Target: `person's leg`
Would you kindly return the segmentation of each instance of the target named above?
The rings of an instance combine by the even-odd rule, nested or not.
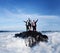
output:
[[[35,30],[36,32],[36,28],[35,26]]]
[[[26,24],[26,31],[28,31],[28,26]]]
[[[31,30],[31,26],[30,26],[27,27],[29,32]]]
[[[29,29],[28,30],[30,31],[30,26],[28,26]]]
[[[34,25],[33,27],[33,32],[34,30]]]
[[[26,32],[27,30],[27,25],[26,27]]]
[[[31,26],[29,26],[30,31],[31,30]]]
[[[33,26],[33,31],[35,31],[35,26]]]
[[[29,30],[29,26],[27,26],[27,32]]]

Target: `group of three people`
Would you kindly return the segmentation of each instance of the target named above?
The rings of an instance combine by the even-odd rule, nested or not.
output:
[[[31,30],[36,31],[36,27],[37,25],[36,24],[38,20],[38,18],[35,22],[35,20],[31,21],[29,17],[27,21],[23,21],[26,23],[26,31],[30,31]]]

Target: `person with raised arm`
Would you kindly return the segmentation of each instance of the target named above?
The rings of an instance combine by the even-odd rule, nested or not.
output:
[[[28,22],[28,20],[23,22],[27,23],[25,24],[26,26],[26,31],[30,30],[29,29]]]
[[[28,18],[28,22],[29,32],[31,30],[31,26],[32,27],[30,18]]]
[[[37,25],[36,24],[38,20],[37,18],[36,22],[34,19],[32,23],[33,31],[36,31],[36,27]]]

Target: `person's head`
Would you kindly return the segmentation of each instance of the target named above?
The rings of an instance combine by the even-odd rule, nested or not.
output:
[[[35,20],[32,21],[35,22]]]
[[[30,18],[28,18],[28,21],[31,22]]]

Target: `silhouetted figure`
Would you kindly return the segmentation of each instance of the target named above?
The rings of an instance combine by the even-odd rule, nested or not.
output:
[[[28,20],[28,26],[30,31],[31,29],[32,25],[31,27],[31,21],[29,17]]]
[[[29,17],[27,21],[23,21],[26,23],[26,31],[30,31],[32,26],[31,25],[31,21]]]
[[[26,31],[30,30],[29,29],[28,22],[28,20],[23,22],[27,23],[26,24]]]
[[[37,18],[36,22],[34,19],[32,23],[33,31],[36,31],[36,27],[37,25],[36,24],[38,20]]]

